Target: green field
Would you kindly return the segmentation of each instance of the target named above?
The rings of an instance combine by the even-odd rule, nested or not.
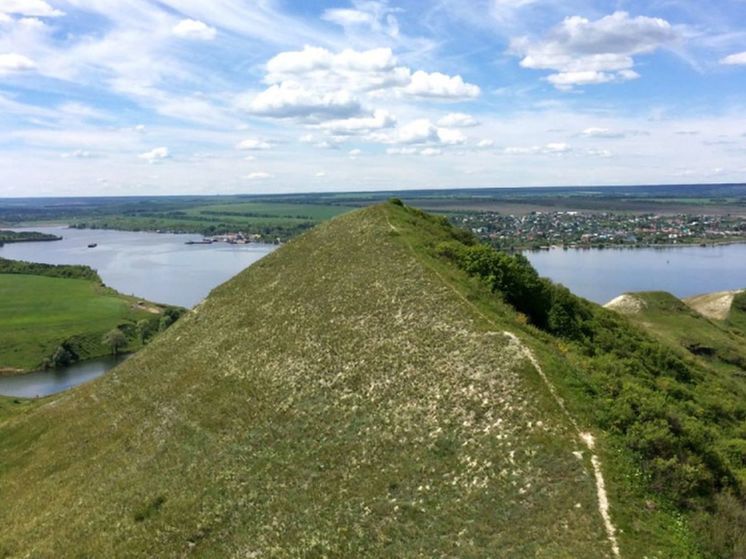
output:
[[[15,369],[28,370],[36,368],[64,342],[72,340],[80,358],[88,358],[106,354],[109,350],[102,342],[103,334],[119,325],[132,325],[140,319],[152,319],[154,314],[135,307],[136,299],[124,296],[91,280],[75,279],[18,274],[0,274],[0,369],[11,370]],[[134,337],[130,342],[129,349],[135,349]]]
[[[70,218],[70,222],[77,227],[100,228],[129,230],[154,230],[198,233],[206,235],[240,231],[251,234],[260,234],[268,240],[280,239],[286,240],[308,229],[322,221],[348,211],[350,207],[327,205],[236,201],[231,203],[207,203],[203,200],[198,203],[190,202],[163,206],[145,203],[145,207],[130,206],[118,208],[116,212],[108,213],[102,216],[96,215]]]

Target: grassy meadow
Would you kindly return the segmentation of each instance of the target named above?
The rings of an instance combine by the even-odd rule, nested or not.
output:
[[[92,280],[20,274],[0,274],[0,371],[31,370],[40,367],[45,358],[50,357],[61,344],[69,341],[81,359],[105,355],[111,351],[101,342],[105,333],[116,327],[129,325],[131,329],[138,320],[146,319],[150,320],[157,316],[137,305],[137,299],[124,296]],[[127,349],[133,349],[138,346],[136,336],[130,336]]]

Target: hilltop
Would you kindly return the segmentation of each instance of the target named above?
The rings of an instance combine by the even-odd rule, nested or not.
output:
[[[709,447],[691,445],[689,401],[708,410],[699,393],[704,372],[691,366],[627,321],[538,278],[523,259],[496,254],[442,220],[393,202],[339,216],[290,242],[212,292],[207,299],[139,353],[102,378],[18,412],[0,414],[0,556],[409,557],[699,557],[702,552],[690,522],[730,487],[739,488],[731,461],[710,462]],[[717,441],[743,409],[736,407],[710,428]],[[677,413],[686,424],[682,431],[668,431],[659,421]],[[724,521],[724,545],[738,550]]]

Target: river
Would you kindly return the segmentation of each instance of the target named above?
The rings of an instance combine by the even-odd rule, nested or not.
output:
[[[275,245],[263,244],[234,245],[225,243],[216,243],[209,245],[185,245],[186,241],[200,239],[200,235],[166,234],[109,230],[81,230],[62,227],[34,227],[14,230],[30,230],[62,236],[62,241],[16,243],[0,246],[0,257],[52,264],[85,264],[97,270],[105,284],[123,293],[133,295],[155,302],[191,307],[206,297],[213,288],[227,280],[274,249]],[[88,244],[95,244],[96,248],[88,248]]]
[[[0,395],[14,397],[33,398],[47,396],[73,387],[98,377],[127,358],[127,356],[108,356],[74,364],[69,366],[47,371],[38,371],[21,375],[5,376],[0,376]]]
[[[546,251],[528,251],[524,253],[541,275],[563,284],[575,293],[592,301],[602,304],[625,292],[642,291],[667,291],[680,298],[718,291],[746,288],[746,244],[731,245],[625,249],[553,249]]]

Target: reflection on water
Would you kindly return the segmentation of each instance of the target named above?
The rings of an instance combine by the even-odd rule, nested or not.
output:
[[[75,364],[70,366],[47,371],[39,371],[21,375],[7,376],[0,376],[0,395],[6,396],[32,398],[47,396],[65,390],[96,378],[126,359],[126,355],[110,356]]]

